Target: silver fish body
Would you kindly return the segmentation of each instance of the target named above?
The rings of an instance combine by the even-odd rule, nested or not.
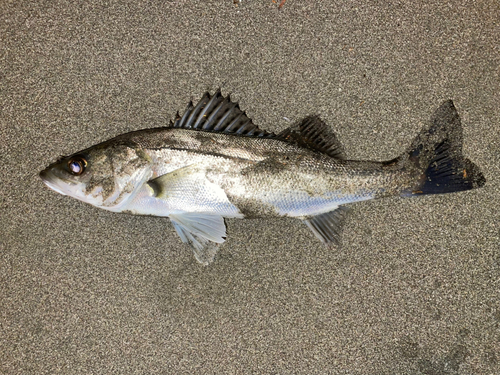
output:
[[[407,153],[389,162],[347,161],[335,136],[318,117],[310,117],[277,135],[260,130],[236,105],[218,92],[212,96],[206,93],[195,107],[191,103],[184,114],[168,127],[142,130],[125,134],[57,161],[41,172],[42,180],[53,190],[110,211],[169,217],[182,240],[193,247],[197,259],[204,264],[212,262],[219,244],[225,241],[226,233],[224,218],[241,218],[286,216],[300,218],[323,243],[338,243],[340,223],[348,203],[396,195],[405,196],[453,192],[482,186],[485,180],[477,167],[461,155],[461,130],[459,117],[451,101],[444,103],[435,114],[431,129],[419,135]]]

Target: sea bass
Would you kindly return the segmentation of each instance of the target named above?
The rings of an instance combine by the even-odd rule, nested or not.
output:
[[[459,116],[451,100],[443,103],[434,114],[430,128],[418,135],[406,152],[398,158],[384,162],[347,160],[336,136],[318,116],[307,117],[301,122],[276,134],[259,129],[237,105],[218,91],[212,96],[207,92],[195,107],[191,101],[185,112],[167,127],[145,129],[124,134],[69,156],[62,157],[40,173],[43,182],[52,190],[109,211],[169,217],[181,240],[193,248],[196,259],[204,265],[213,260],[219,245],[226,240],[225,218],[295,217],[304,222],[319,240],[327,245],[338,244],[340,225],[349,203],[392,196],[408,197],[470,190],[485,185],[485,180],[478,167],[462,156],[462,130]]]

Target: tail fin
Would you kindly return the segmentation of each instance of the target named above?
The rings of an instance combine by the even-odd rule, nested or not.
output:
[[[421,175],[416,185],[409,190],[404,191],[401,195],[406,196],[412,196],[430,194],[441,194],[469,190],[483,186],[486,181],[479,168],[469,160],[462,156],[462,143],[463,139],[460,118],[452,101],[448,100],[437,109],[432,120],[433,125],[429,130],[422,133],[416,138],[411,147],[409,153],[403,156],[405,165],[411,168],[417,168]]]

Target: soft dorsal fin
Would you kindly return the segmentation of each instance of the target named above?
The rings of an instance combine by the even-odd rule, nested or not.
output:
[[[223,97],[219,89],[212,97],[207,91],[195,107],[191,101],[182,117],[178,114],[176,120],[171,126],[175,128],[192,129],[245,136],[270,138],[274,138],[276,134],[259,129],[245,113],[239,108],[238,103],[232,102],[229,97]]]
[[[302,120],[300,124],[288,128],[279,133],[277,137],[297,144],[301,146],[317,150],[337,159],[345,159],[344,152],[342,146],[335,135],[323,121],[317,116],[309,116]]]

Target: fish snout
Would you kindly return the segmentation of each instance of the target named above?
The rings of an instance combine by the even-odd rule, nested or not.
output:
[[[52,174],[48,167],[47,169],[42,170],[39,174],[40,177],[44,183],[50,187],[51,184],[52,186],[55,182],[55,177],[53,173]]]
[[[45,182],[48,178],[48,173],[46,169],[39,172],[39,174],[40,178]]]
[[[47,168],[43,170],[38,174],[46,186],[55,191],[63,195],[67,195],[65,192],[64,193],[58,183],[60,179],[56,177],[50,168]]]

